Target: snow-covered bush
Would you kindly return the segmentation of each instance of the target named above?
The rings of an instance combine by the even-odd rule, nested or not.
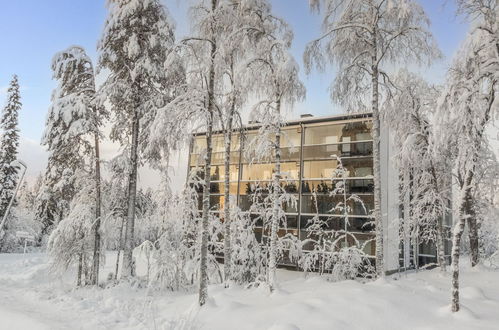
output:
[[[28,242],[27,247],[29,249],[34,246],[38,245],[38,241],[41,231],[41,223],[35,219],[34,208],[36,193],[39,187],[36,183],[32,188],[26,182],[21,186],[17,195],[16,202],[11,210],[12,216],[8,218],[7,223],[4,228],[4,236],[2,239],[0,250],[3,252],[23,252],[24,248],[24,239],[17,236],[16,233],[21,232],[27,233],[35,238],[35,242]]]
[[[18,232],[23,232],[27,233],[35,238],[35,242],[28,242],[27,246],[31,246],[36,245],[36,240],[39,236],[41,231],[41,225],[39,221],[36,221],[33,209],[18,206],[12,209],[14,216],[9,218],[9,222],[5,229],[1,247],[2,252],[12,253],[10,252],[19,253],[24,251],[24,238],[20,238],[15,234]]]
[[[315,271],[332,281],[338,281],[348,279],[354,279],[360,276],[365,277],[373,276],[374,268],[372,264],[370,255],[365,252],[365,248],[370,241],[361,242],[356,238],[354,234],[341,230],[327,230],[328,223],[330,219],[325,220],[316,216],[310,220],[310,224],[307,230],[308,234],[308,238],[303,241],[301,247],[297,244],[298,249],[294,251],[293,257],[298,261],[298,265],[306,272]],[[311,243],[312,249],[308,251],[303,248]]]
[[[369,255],[364,251],[366,247],[374,238],[363,242],[359,241],[354,233],[349,232],[350,222],[350,216],[353,204],[359,204],[367,215],[367,211],[363,202],[356,194],[347,194],[346,180],[349,176],[349,172],[343,165],[341,159],[337,156],[337,166],[333,174],[332,181],[334,188],[329,192],[329,196],[344,196],[341,200],[332,206],[330,213],[338,213],[342,217],[319,217],[317,213],[309,222],[307,228],[307,238],[293,250],[293,258],[298,261],[298,265],[306,272],[315,271],[329,279],[335,281],[350,279],[354,279],[359,276],[367,277],[372,275],[374,271]],[[319,186],[312,194],[315,207],[318,213],[317,190],[322,188]],[[342,219],[344,227],[340,229],[334,223],[339,221]],[[372,225],[368,222],[364,226]],[[305,248],[311,245],[311,249]]]
[[[156,195],[154,209],[149,217],[150,225],[156,231],[159,238],[154,241],[155,250],[153,256],[154,261],[151,270],[151,285],[172,290],[186,289],[195,285],[199,276],[201,247],[201,238],[199,234],[201,223],[201,213],[198,209],[198,192],[201,184],[198,177],[193,174],[189,180],[189,183],[182,193],[177,195],[165,190]],[[223,280],[221,268],[216,258],[223,250],[223,243],[220,238],[223,228],[219,218],[210,213],[208,233],[208,276],[211,283],[219,283]]]
[[[56,274],[61,275],[72,266],[77,266],[77,285],[86,284],[90,283],[90,270],[94,244],[92,232],[95,220],[95,207],[94,188],[93,182],[84,172],[77,172],[75,186],[81,188],[76,190],[76,194],[69,207],[69,212],[57,225],[49,237],[47,249],[51,259],[51,270]],[[99,254],[103,257],[103,253]]]
[[[231,207],[231,245],[232,249],[231,268],[231,279],[239,284],[246,284],[256,282],[264,282],[266,269],[266,260],[265,251],[257,240],[255,235],[256,219],[252,219],[249,213],[241,211],[237,206]]]

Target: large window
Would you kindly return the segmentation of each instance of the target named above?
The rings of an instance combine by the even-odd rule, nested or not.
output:
[[[333,177],[333,174],[338,165],[337,160],[323,160],[319,161],[303,161],[303,178],[312,178],[329,179]]]
[[[372,124],[371,122],[361,121],[353,122],[341,124],[331,124],[305,127],[305,145],[313,145],[334,144],[346,142],[350,142],[372,140],[371,134]]]
[[[305,160],[303,163],[303,178],[310,179],[329,179],[333,178],[334,172],[338,165],[337,160],[319,160],[313,161]],[[347,169],[349,173],[349,177],[361,177],[372,176],[373,172],[372,157],[363,157],[361,158],[348,158],[342,159],[343,167]]]
[[[281,147],[292,147],[299,148],[301,145],[301,127],[299,126],[294,126],[296,127],[283,128],[280,143]]]
[[[325,159],[330,159],[338,157],[344,158],[347,157],[372,156],[372,141],[367,142],[344,143],[338,144],[312,145],[303,146],[303,158],[312,160]]]
[[[214,181],[224,181],[225,179],[225,166],[221,165],[212,165],[210,170],[211,174],[211,180]],[[229,168],[229,181],[236,181],[237,183],[239,172],[239,166],[237,165],[230,165]],[[190,168],[191,171],[196,170],[197,170],[197,174],[200,178],[204,178],[204,166],[194,166]]]
[[[364,119],[355,119],[350,121],[322,123],[311,123],[307,121],[301,125],[287,126],[283,128],[281,138],[281,168],[282,176],[280,183],[284,190],[292,195],[297,205],[282,204],[286,215],[286,229],[280,228],[279,235],[291,233],[303,240],[309,235],[313,236],[318,233],[306,231],[312,218],[319,217],[325,221],[326,229],[338,231],[348,230],[352,236],[348,238],[346,244],[352,245],[354,236],[361,244],[366,242],[365,251],[370,254],[374,254],[374,228],[372,214],[374,203],[373,161],[372,122]],[[275,167],[275,154],[271,147],[273,141],[270,141],[268,153],[260,159],[255,159],[249,150],[258,136],[258,130],[250,129],[241,137],[238,131],[233,134],[230,158],[230,182],[229,191],[231,195],[237,195],[238,206],[244,211],[248,211],[259,227],[255,234],[260,241],[268,240],[268,228],[263,231],[263,222],[260,214],[251,207],[255,202],[261,202],[267,197]],[[210,201],[211,211],[220,214],[224,204],[225,146],[223,134],[215,134],[213,138],[213,149],[210,187],[212,194]],[[348,223],[344,218],[343,210],[334,208],[344,200],[343,193],[336,193],[335,186],[338,180],[333,177],[338,164],[338,156],[349,173],[346,182],[346,198],[351,197],[354,193],[361,201],[348,201]],[[190,168],[197,168],[202,171],[206,149],[206,136],[196,136],[192,144]],[[254,196],[258,187],[259,196]]]
[[[251,180],[254,181],[267,180],[271,180],[275,167],[275,163],[265,163],[263,164],[248,164],[242,165],[242,180],[245,181]],[[299,163],[295,162],[282,162],[281,165],[281,171],[283,178],[294,179],[299,179]]]

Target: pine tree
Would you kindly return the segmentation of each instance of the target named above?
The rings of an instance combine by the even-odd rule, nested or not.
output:
[[[49,233],[53,226],[63,219],[67,213],[76,189],[71,178],[77,171],[85,169],[85,155],[92,155],[93,149],[87,135],[96,131],[96,113],[91,105],[93,97],[89,93],[93,87],[93,76],[90,60],[81,47],[73,46],[54,55],[52,62],[53,78],[59,82],[52,95],[52,101],[47,118],[45,130],[42,140],[42,145],[46,146],[49,153],[47,168],[44,175],[43,184],[37,197],[37,217],[43,224],[43,235]]]
[[[20,95],[18,79],[17,75],[14,75],[7,91],[7,103],[2,112],[0,120],[0,210],[0,222],[1,222],[10,202],[13,197],[17,183],[18,177],[17,173],[18,169],[10,164],[17,158],[19,143],[18,115],[22,105],[20,101]],[[0,228],[0,250],[4,249],[5,240],[2,240],[2,236],[8,227],[8,222],[16,216],[11,212],[3,225],[4,228]]]
[[[99,68],[109,70],[109,74],[101,90],[104,99],[109,101],[113,113],[111,139],[126,147],[130,154],[130,163],[128,177],[128,204],[122,276],[127,277],[133,276],[133,260],[135,213],[137,189],[137,171],[140,161],[139,157],[149,142],[150,123],[155,117],[158,108],[164,106],[172,95],[171,78],[165,69],[167,58],[173,47],[174,41],[173,27],[166,9],[159,0],[142,1],[128,0],[108,0],[109,13],[98,48],[100,52]]]
[[[20,95],[18,79],[17,75],[14,75],[7,91],[7,103],[2,112],[0,120],[0,130],[1,134],[0,141],[0,217],[2,217],[6,211],[8,205],[13,195],[17,180],[17,169],[10,164],[17,158],[19,143],[18,115],[22,105],[20,99]]]
[[[70,105],[77,107],[82,107],[81,112],[86,112],[85,117],[78,125],[83,124],[89,132],[81,131],[81,134],[88,134],[92,135],[93,141],[93,149],[90,153],[94,156],[94,169],[93,167],[95,186],[95,215],[94,235],[94,248],[92,272],[92,280],[93,284],[97,284],[98,280],[100,253],[100,241],[101,203],[100,152],[99,144],[100,134],[99,127],[101,123],[102,117],[106,115],[104,108],[96,105],[96,96],[94,72],[93,65],[89,57],[81,47],[73,46],[58,54],[58,66],[56,69],[60,78],[61,87],[67,91],[65,97]]]

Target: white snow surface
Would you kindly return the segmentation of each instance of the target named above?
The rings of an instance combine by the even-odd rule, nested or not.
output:
[[[133,287],[125,283],[103,289],[90,288],[74,289],[74,275],[70,273],[63,278],[53,279],[49,272],[47,255],[41,254],[0,254],[0,329],[157,329],[267,329],[275,330],[318,329],[499,329],[499,272],[483,267],[471,271],[465,261],[461,277],[461,311],[452,315],[450,311],[450,274],[442,275],[436,270],[398,274],[366,284],[355,281],[347,281],[332,283],[316,276],[304,277],[303,273],[279,270],[277,277],[279,285],[276,291],[271,295],[265,287],[247,289],[234,285],[228,290],[217,284],[209,287],[210,298],[203,308],[197,308],[197,290],[176,292]],[[106,269],[100,273],[102,283],[115,265],[115,253],[108,253],[106,260]],[[139,263],[138,276],[145,273],[144,265]]]

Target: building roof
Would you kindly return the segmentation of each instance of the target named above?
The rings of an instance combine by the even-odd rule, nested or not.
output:
[[[314,116],[298,118],[289,120],[284,124],[287,126],[303,124],[321,123],[322,122],[337,121],[353,119],[366,118],[372,118],[372,112],[364,112],[362,113],[348,113],[326,116],[314,117]],[[244,125],[244,128],[249,129],[255,129],[259,127],[261,123],[255,122]],[[204,135],[205,133],[204,131],[195,133],[192,135]],[[213,134],[223,133],[219,130],[214,130]],[[240,129],[234,129],[234,131],[238,131]]]

